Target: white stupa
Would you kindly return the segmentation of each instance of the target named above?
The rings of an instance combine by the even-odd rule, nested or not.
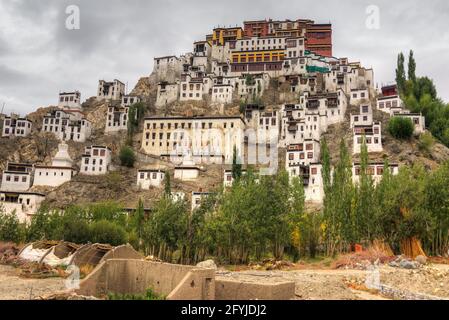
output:
[[[52,166],[55,167],[71,167],[73,166],[73,162],[68,152],[68,145],[64,142],[63,142],[58,145],[58,151],[54,158],[53,159]]]

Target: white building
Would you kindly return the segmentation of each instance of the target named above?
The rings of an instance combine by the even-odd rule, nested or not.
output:
[[[163,171],[159,169],[147,169],[149,170],[141,169],[143,170],[138,170],[137,175],[137,184],[140,189],[148,190],[152,187],[158,188],[161,187],[165,179],[165,171]]]
[[[174,176],[175,179],[182,181],[192,181],[197,180],[199,176],[201,171],[201,168],[195,165],[193,161],[184,161],[182,165],[178,166],[175,167]]]
[[[81,94],[78,90],[73,92],[63,92],[59,94],[59,100],[58,107],[62,109],[72,109],[81,110]]]
[[[97,99],[100,100],[104,99],[109,100],[121,100],[122,98],[125,94],[125,84],[120,81],[116,79],[114,81],[110,82],[105,81],[103,80],[99,80],[99,84],[97,94]]]
[[[26,137],[31,134],[32,122],[26,118],[21,118],[16,115],[12,115],[8,117],[4,117],[3,124],[2,137]]]
[[[379,97],[377,100],[377,108],[378,110],[386,113],[391,114],[393,108],[394,109],[403,108],[403,103],[399,96],[388,96],[384,97]]]
[[[211,99],[213,103],[228,104],[232,103],[233,97],[234,89],[232,85],[224,84],[220,85],[214,85],[212,88],[212,95]]]
[[[232,173],[232,169],[225,169],[224,172],[224,187],[227,188],[232,187],[233,183],[234,183],[234,179]],[[242,176],[247,174],[247,171],[245,170],[241,170]]]
[[[242,152],[244,144],[244,135],[245,123],[243,119],[238,116],[209,116],[207,117],[151,117],[145,119],[142,142],[142,149],[147,154],[170,157],[180,155],[189,155],[193,159],[200,159],[200,158],[212,160],[214,158],[219,160],[224,158],[225,161],[232,161],[234,146],[236,146],[240,156]]]
[[[58,187],[71,180],[76,173],[76,171],[73,167],[73,162],[68,152],[68,146],[65,142],[58,145],[58,151],[53,160],[51,166],[35,165],[34,184],[36,186],[41,186]]]
[[[16,163],[12,163],[8,162],[5,170],[3,171],[1,187],[1,190],[6,191],[28,191],[32,187],[33,183],[33,177],[34,167],[32,164]]]
[[[380,162],[376,163],[372,162],[374,163],[369,163],[368,167],[367,168],[367,175],[370,175],[372,177],[374,184],[378,184],[381,180],[383,176],[384,172],[385,164]],[[353,183],[357,185],[360,181],[361,169],[361,164],[357,162],[353,163],[352,171]],[[389,166],[391,174],[396,176],[399,172],[399,165],[397,164],[390,164]]]
[[[112,159],[111,152],[110,148],[103,146],[93,146],[89,147],[86,147],[85,152],[82,157],[80,169],[80,173],[86,175],[103,175],[107,173],[110,169]]]
[[[47,114],[43,119],[43,124],[42,131],[52,133],[61,141],[71,141],[84,143],[91,135],[92,131],[92,125],[90,121],[86,119],[85,114],[78,110],[58,109]]]
[[[373,122],[373,116],[372,107],[369,105],[361,105],[360,108],[359,114],[355,115],[351,114],[351,118],[350,125],[351,128],[354,128],[354,126],[368,126],[372,124]]]
[[[350,95],[350,103],[353,105],[358,105],[362,103],[368,103],[369,101],[369,90],[367,89],[352,89]]]
[[[124,107],[129,107],[137,103],[139,103],[141,102],[141,98],[139,96],[133,95],[124,95],[122,98],[121,106]]]
[[[382,139],[381,124],[380,122],[376,122],[371,125],[367,126],[354,126],[353,133],[353,154],[360,154],[362,145],[363,145],[363,140],[365,139],[368,151],[368,153],[377,153],[383,151]]]
[[[162,82],[158,84],[157,98],[156,101],[156,107],[162,107],[169,104],[176,102],[179,98],[179,83],[174,83]]]
[[[29,223],[33,215],[37,213],[39,209],[41,204],[45,199],[45,195],[39,193],[23,192],[16,192],[0,191],[0,204],[7,213],[12,213],[14,212],[21,223]]]
[[[199,208],[204,200],[208,197],[214,194],[210,192],[192,192],[192,211],[193,211]]]
[[[105,133],[109,133],[121,131],[128,131],[128,126],[129,106],[109,106],[107,112],[105,131]]]

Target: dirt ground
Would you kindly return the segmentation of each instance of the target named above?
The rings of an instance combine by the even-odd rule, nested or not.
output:
[[[11,266],[0,265],[0,300],[30,300],[39,298],[40,296],[65,290],[64,279],[59,278],[37,279],[25,279],[17,276],[17,270]]]
[[[380,279],[380,284],[390,289],[394,294],[376,290],[367,290],[365,283],[370,271],[360,270],[340,270],[322,269],[287,271],[257,271],[225,272],[220,276],[231,277],[238,280],[263,281],[269,282],[283,280],[296,282],[295,299],[302,300],[356,300],[415,299],[419,298],[430,299],[449,299],[449,266],[435,264],[415,270],[409,270],[383,266],[379,267]]]
[[[327,269],[306,269],[287,271],[259,271],[249,270],[238,272],[218,271],[217,276],[249,281],[266,282],[292,281],[296,282],[295,299],[300,300],[351,300],[418,299],[444,299],[449,300],[449,265],[431,264],[415,270],[409,270],[384,266],[379,267],[380,283],[393,291],[395,295],[387,294],[382,291],[368,290],[364,284],[370,271],[346,269],[339,270]],[[64,280],[59,278],[41,279],[25,279],[17,276],[17,270],[12,267],[0,265],[0,300],[23,300],[36,299],[43,295],[53,294],[65,289]]]

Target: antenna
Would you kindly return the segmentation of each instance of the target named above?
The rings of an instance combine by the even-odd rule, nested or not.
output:
[[[4,103],[3,102],[2,108],[0,114],[3,114],[4,109],[6,104]]]

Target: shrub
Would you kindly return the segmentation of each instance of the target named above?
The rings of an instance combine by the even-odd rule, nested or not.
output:
[[[414,132],[414,126],[411,120],[407,118],[399,117],[393,117],[389,122],[388,126],[388,130],[389,132],[394,138],[403,140],[410,139],[412,136]]]
[[[133,167],[136,160],[135,154],[133,150],[133,149],[128,146],[125,146],[121,149],[119,157],[121,162],[121,165],[124,166],[131,168]]]
[[[127,235],[125,229],[121,226],[109,221],[102,220],[92,223],[90,226],[90,238],[92,242],[109,244],[115,246],[121,245],[126,243],[127,239]]]
[[[15,212],[9,213],[4,213],[0,207],[0,241],[19,243],[24,241],[24,230],[17,217]]]
[[[420,150],[425,152],[429,153],[435,141],[431,133],[427,132],[426,132],[422,134],[421,133],[418,146]]]

